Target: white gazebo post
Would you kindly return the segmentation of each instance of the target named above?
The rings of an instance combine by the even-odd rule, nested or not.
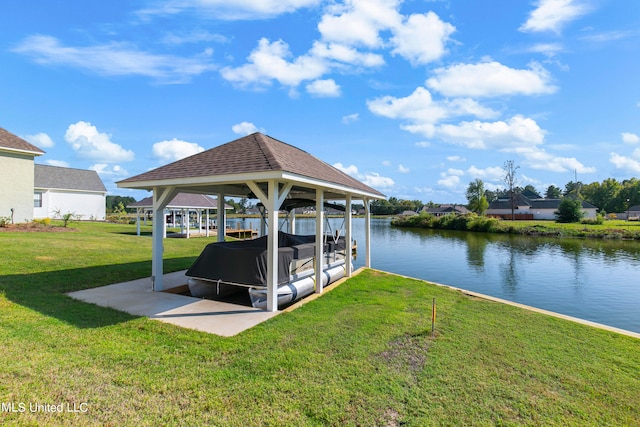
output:
[[[370,239],[371,241],[370,225],[371,221],[370,216],[370,201],[367,199],[363,199],[364,206],[365,210],[365,266],[370,269],[371,265],[371,253],[370,248],[371,250]]]
[[[137,236],[140,236],[141,232],[140,227],[140,213],[142,208],[138,207],[136,209],[136,230]]]
[[[152,291],[160,291],[164,290],[163,281],[163,240],[165,229],[165,220],[164,209],[175,195],[175,188],[171,187],[153,187],[153,213],[152,236]]]
[[[277,180],[268,180],[268,192],[267,196],[254,181],[248,181],[247,184],[254,194],[259,198],[266,210],[268,231],[267,236],[267,311],[274,312],[278,310],[278,300],[277,296],[278,288],[278,210],[282,204],[292,187],[291,183],[286,184],[280,192]]]
[[[351,194],[346,194],[345,209],[345,260],[346,264],[345,265],[346,269],[345,273],[346,277],[351,277],[352,273],[352,210],[351,206],[352,202],[351,198]]]
[[[217,216],[217,242],[225,242],[226,223],[225,214],[225,210],[224,193],[218,193],[217,198],[218,196],[217,205],[218,203]]]
[[[210,213],[210,209],[206,209],[206,221],[205,226],[206,230],[205,233],[206,237],[209,237],[210,235],[210,219],[209,215]]]
[[[315,256],[316,264],[315,262],[316,293],[322,293],[323,289],[323,283],[322,278],[323,274],[324,254],[324,193],[322,189],[316,189],[316,233]]]
[[[289,234],[295,234],[295,221],[296,219],[295,208],[291,210],[289,214]]]

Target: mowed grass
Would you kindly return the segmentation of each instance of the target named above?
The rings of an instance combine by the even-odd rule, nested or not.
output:
[[[473,298],[449,289],[368,269],[316,300],[230,338],[201,333],[73,300],[64,293],[150,275],[151,238],[135,236],[133,226],[75,223],[76,233],[0,233],[0,403],[0,425],[196,426],[201,425],[242,426],[369,425],[373,426],[484,425],[631,426],[640,424],[640,340],[492,302]],[[166,239],[165,244],[165,270],[172,271],[187,268],[210,239]],[[55,413],[31,412],[29,404],[62,404],[88,411]],[[437,303],[436,335],[431,337],[431,305],[434,297]],[[12,402],[17,412],[9,411]]]

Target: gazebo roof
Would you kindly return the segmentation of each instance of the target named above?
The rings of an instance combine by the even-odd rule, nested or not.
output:
[[[185,208],[198,209],[217,209],[218,205],[218,200],[203,194],[178,193],[168,204],[166,208],[181,209]],[[127,208],[153,208],[153,197],[150,196],[138,201],[127,205]],[[230,205],[225,204],[225,210],[233,209]]]
[[[295,193],[304,194],[310,188],[324,188],[327,198],[341,199],[347,194],[372,198],[384,198],[383,194],[328,164],[300,149],[261,133],[254,133],[194,155],[118,182],[118,187],[131,188],[152,189],[156,187],[175,187],[180,191],[196,192],[206,194],[225,194],[230,196],[245,197],[251,195],[245,182],[253,181],[258,183],[274,179],[284,182],[293,182],[292,196],[298,197]]]

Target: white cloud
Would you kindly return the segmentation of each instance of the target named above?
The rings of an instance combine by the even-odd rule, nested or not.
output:
[[[359,120],[359,115],[358,113],[354,113],[354,114],[347,115],[342,117],[342,123],[345,124],[349,124],[355,122]]]
[[[395,46],[391,53],[397,54],[407,59],[414,65],[425,64],[440,59],[446,52],[445,46],[451,34],[455,31],[455,27],[448,23],[443,22],[436,14],[431,11],[425,14],[414,14],[409,16],[402,25],[397,26],[393,31],[394,35],[391,39],[391,43]]]
[[[527,50],[535,53],[541,53],[549,57],[553,57],[564,50],[563,46],[558,43],[537,43]]]
[[[385,96],[371,100],[367,100],[367,105],[370,111],[381,116],[394,119],[403,119],[421,125],[432,125],[451,117],[470,116],[486,119],[498,117],[499,112],[485,107],[470,98],[460,98],[451,100],[435,101],[428,89],[419,86],[411,95],[401,98],[390,96]]]
[[[447,175],[460,176],[464,176],[465,172],[462,170],[461,169],[449,168],[446,173]]]
[[[119,177],[125,177],[129,175],[129,172],[118,165],[109,166],[108,164],[101,163],[95,164],[88,168],[97,172],[100,176]]]
[[[328,79],[324,80],[316,80],[306,85],[306,89],[308,93],[317,97],[339,97],[341,94],[341,89],[339,85],[337,85],[333,79]]]
[[[456,175],[447,175],[446,173],[442,173],[441,175],[441,179],[438,180],[437,183],[442,186],[447,188],[452,189],[456,188],[460,183],[460,177]]]
[[[257,127],[257,126],[250,122],[245,121],[232,126],[232,131],[237,134],[242,135],[248,135],[256,132],[260,132],[265,133],[265,130]]]
[[[232,1],[224,0],[196,0],[166,1],[156,3],[153,7],[140,10],[137,12],[140,17],[145,18],[154,15],[169,15],[181,13],[185,11],[194,11],[199,14],[203,14],[217,19],[232,20],[238,20],[261,19],[272,18],[285,13],[290,13],[302,8],[314,6],[320,3],[320,0],[236,0]]]
[[[405,125],[401,127],[409,132],[423,134],[428,137],[439,137],[453,144],[475,149],[495,149],[512,150],[517,147],[527,146],[534,146],[543,142],[545,133],[533,119],[518,114],[504,121],[488,122],[475,121],[463,122],[456,124],[446,124],[437,126],[427,125]]]
[[[369,172],[364,174],[364,178],[360,180],[367,185],[374,188],[383,190],[387,190],[393,187],[396,184],[392,178],[382,176],[378,173],[373,172]]]
[[[492,181],[498,181],[502,180],[505,174],[503,167],[489,167],[482,169],[475,167],[477,166],[472,166],[467,169],[466,173],[472,178],[475,179],[475,178]]]
[[[208,42],[223,43],[227,42],[228,38],[221,34],[211,33],[207,31],[199,30],[193,30],[190,32],[183,33],[181,34],[169,33],[161,39],[162,42],[169,45],[180,45],[192,43]]]
[[[408,173],[410,172],[410,168],[406,167],[401,164],[399,164],[398,167],[398,172],[403,173]]]
[[[349,175],[353,177],[357,177],[358,175],[358,170],[357,166],[353,165],[346,166],[341,163],[336,163],[332,166],[334,167]]]
[[[638,35],[638,30],[622,30],[618,31],[613,31],[600,33],[581,37],[579,39],[588,41],[602,43],[621,40],[627,38],[634,37]]]
[[[538,32],[551,31],[559,33],[562,27],[569,22],[587,13],[590,9],[584,1],[580,0],[539,0],[536,4],[537,8],[533,10],[525,23],[520,26],[519,30],[525,32]]]
[[[345,166],[341,163],[335,163],[333,166],[337,169],[349,175],[374,188],[386,190],[393,187],[396,183],[391,178],[382,176],[378,173],[374,172],[360,173],[356,165]]]
[[[13,49],[14,52],[24,54],[32,58],[39,64],[60,64],[87,70],[101,75],[114,76],[120,76],[139,75],[153,78],[162,83],[186,83],[193,77],[209,71],[216,70],[216,66],[210,63],[206,57],[185,58],[169,55],[159,55],[142,51],[130,43],[119,43],[113,42],[108,44],[80,47],[63,46],[55,37],[41,35],[35,35],[26,38]]]
[[[152,152],[154,156],[163,162],[167,163],[175,161],[204,151],[204,148],[197,144],[173,138],[172,140],[167,140],[155,143],[152,148]]]
[[[640,142],[640,138],[637,134],[625,132],[621,134],[621,135],[623,142],[627,143],[628,144],[636,144]]]
[[[328,67],[324,60],[308,55],[301,56],[288,63],[287,58],[292,56],[288,44],[281,40],[271,42],[265,38],[261,38],[257,48],[252,51],[248,58],[249,62],[237,68],[226,67],[221,70],[221,74],[225,79],[242,87],[249,86],[263,87],[271,84],[274,80],[285,86],[296,86],[305,80],[315,80],[328,71]]]
[[[46,148],[53,147],[55,144],[53,140],[45,133],[39,133],[32,135],[27,135],[23,138],[32,144],[40,148]]]
[[[347,0],[342,4],[334,4],[330,6],[318,25],[318,29],[322,36],[323,40],[334,42],[350,46],[363,46],[369,48],[381,48],[384,42],[379,33],[383,30],[400,25],[402,18],[397,9],[401,3],[397,0]]]
[[[514,69],[494,61],[475,64],[457,64],[444,68],[439,68],[434,71],[435,76],[428,79],[426,83],[428,87],[441,93],[446,96],[458,97],[462,96],[475,97],[491,97],[509,95],[530,95],[547,94],[555,92],[557,88],[550,83],[550,74],[542,66],[535,62],[530,63],[529,69]]]
[[[310,52],[312,56],[351,65],[369,67],[378,67],[386,64],[382,55],[366,52],[361,52],[352,47],[338,43],[326,43],[315,41]]]
[[[522,147],[511,151],[524,157],[526,164],[533,169],[550,171],[555,172],[571,172],[575,171],[579,173],[591,173],[596,172],[596,168],[584,165],[574,157],[563,157],[553,155],[538,147]]]
[[[445,158],[449,161],[454,162],[466,162],[467,159],[463,157],[455,155],[451,155],[453,156],[448,156]]]
[[[432,146],[430,145],[432,144],[428,141],[420,141],[415,143],[415,145],[418,147],[424,148]]]
[[[632,158],[623,156],[611,151],[609,161],[618,169],[620,169],[630,173],[636,174],[640,174],[640,161]],[[638,152],[639,158],[640,160],[640,152]]]
[[[44,163],[48,165],[62,167],[69,167],[70,165],[68,162],[60,160],[48,159],[50,160],[46,160]]]
[[[132,161],[135,156],[133,151],[124,149],[122,146],[111,142],[109,134],[98,132],[97,128],[88,122],[80,121],[69,126],[65,134],[65,139],[77,153],[79,157],[98,161],[106,163],[110,163]]]

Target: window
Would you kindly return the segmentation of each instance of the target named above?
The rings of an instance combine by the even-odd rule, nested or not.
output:
[[[42,192],[35,192],[34,195],[34,207],[38,208],[42,207]]]

